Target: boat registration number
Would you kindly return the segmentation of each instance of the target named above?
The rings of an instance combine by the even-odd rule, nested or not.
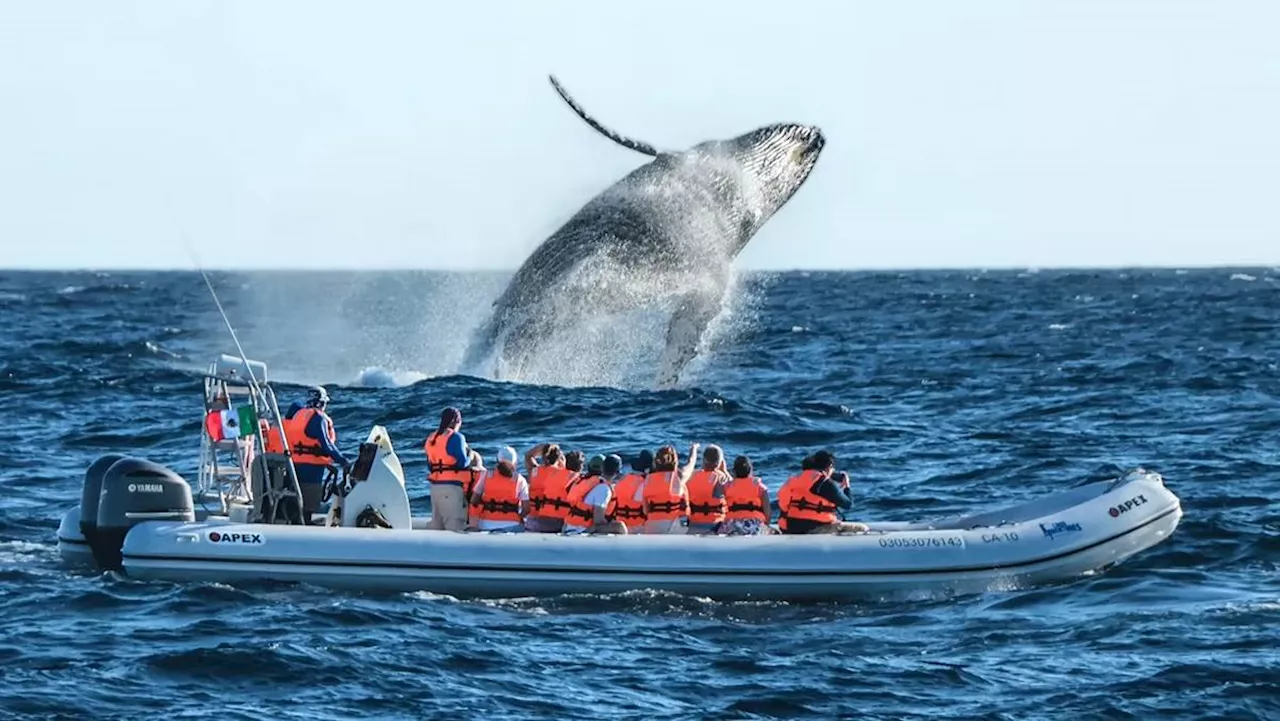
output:
[[[879,538],[879,546],[887,548],[929,548],[952,547],[964,547],[964,539],[959,536],[900,536],[896,535]]]

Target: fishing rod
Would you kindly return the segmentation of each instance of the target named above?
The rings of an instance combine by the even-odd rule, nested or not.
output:
[[[188,250],[192,256],[193,261],[211,295],[214,302],[234,343],[251,381],[251,385],[256,394],[261,392],[258,381],[252,367],[224,308],[207,273],[202,266],[194,249],[188,243]]]

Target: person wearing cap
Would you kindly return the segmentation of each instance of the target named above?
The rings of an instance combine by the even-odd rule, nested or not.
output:
[[[318,511],[325,478],[331,466],[336,464],[346,471],[350,470],[351,463],[336,446],[336,433],[333,422],[326,412],[330,399],[327,392],[323,387],[318,386],[310,389],[304,406],[283,422],[302,496],[303,519],[310,524],[312,515]]]
[[[828,451],[822,450],[805,459],[801,473],[787,480],[779,491],[778,502],[780,513],[779,528],[783,534],[819,534],[865,532],[869,529],[865,524],[840,521],[838,511],[852,509],[853,501],[847,474],[835,472],[835,456]]]
[[[606,459],[604,455],[600,454],[595,454],[586,462],[586,471],[581,474],[581,478],[584,479],[602,475],[604,463]]]
[[[631,465],[632,471],[614,484],[615,508],[615,518],[627,527],[629,533],[638,533],[642,531],[645,519],[643,503],[639,496],[639,492],[644,483],[646,475],[652,467],[653,453],[647,449],[641,451]]]
[[[529,511],[529,489],[527,479],[516,471],[517,454],[514,448],[508,446],[499,451],[497,463],[494,470],[485,474],[475,485],[469,498],[476,509],[473,519],[475,526],[481,531],[519,532],[524,530],[524,520]]]
[[[426,438],[423,446],[428,462],[428,480],[430,484],[432,513],[428,526],[431,530],[463,531],[467,524],[467,492],[477,480],[484,467],[478,454],[468,448],[465,436],[461,435],[462,418],[460,410],[447,406],[442,412],[438,428]]]
[[[627,527],[615,519],[613,511],[615,505],[612,484],[621,473],[622,463],[620,456],[611,455],[607,458],[598,454],[588,462],[588,474],[582,477],[572,488],[569,495],[569,510],[565,520],[564,533],[570,535],[587,533],[598,534],[627,534]]]

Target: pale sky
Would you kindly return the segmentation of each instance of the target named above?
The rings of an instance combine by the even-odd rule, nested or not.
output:
[[[612,127],[665,148],[681,148],[781,121],[819,124],[828,136],[828,147],[808,183],[748,246],[739,263],[748,269],[1280,264],[1280,2],[1221,1],[802,2],[797,0],[651,1],[296,2],[154,0],[150,2],[6,2],[0,11],[0,267],[192,267],[182,238],[192,241],[209,267],[511,269],[589,198],[646,160],[591,132],[554,94],[544,76],[554,71],[587,110]]]

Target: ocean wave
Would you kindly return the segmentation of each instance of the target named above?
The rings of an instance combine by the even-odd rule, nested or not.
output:
[[[353,381],[353,385],[357,387],[376,388],[393,388],[411,385],[430,378],[427,374],[415,371],[400,371],[390,370],[379,367],[367,367],[359,372]]]
[[[646,719],[761,715],[969,718],[1242,715],[1274,703],[1280,524],[1274,502],[1280,387],[1280,311],[1267,284],[1223,281],[1232,270],[1132,271],[1043,271],[1026,280],[1002,271],[776,274],[763,284],[758,308],[736,317],[685,387],[655,392],[643,384],[575,387],[504,382],[460,375],[439,330],[471,312],[466,293],[445,304],[420,274],[217,274],[215,279],[247,353],[268,363],[272,378],[330,383],[339,446],[351,452],[375,422],[386,426],[401,452],[414,510],[426,509],[425,460],[418,446],[447,404],[462,408],[467,441],[489,459],[499,446],[554,441],[590,452],[652,448],[664,443],[719,443],[729,455],[747,454],[773,496],[809,452],[829,447],[853,478],[855,520],[916,520],[1008,504],[1141,465],[1159,470],[1183,501],[1184,519],[1169,540],[1119,565],[1063,585],[1024,590],[997,583],[986,593],[956,598],[897,596],[851,603],[728,602],[653,591],[498,600],[331,590],[290,583],[160,583],[61,568],[53,536],[63,512],[78,501],[84,468],[101,453],[123,449],[192,475],[199,447],[204,366],[232,345],[205,289],[192,274],[12,274],[0,287],[27,300],[7,303],[0,371],[7,423],[0,464],[0,609],[16,620],[0,636],[3,712],[43,716],[433,716],[529,718],[568,714]],[[301,394],[302,385],[276,384],[282,405]],[[57,288],[98,288],[58,297]],[[147,292],[113,292],[111,283]]]

